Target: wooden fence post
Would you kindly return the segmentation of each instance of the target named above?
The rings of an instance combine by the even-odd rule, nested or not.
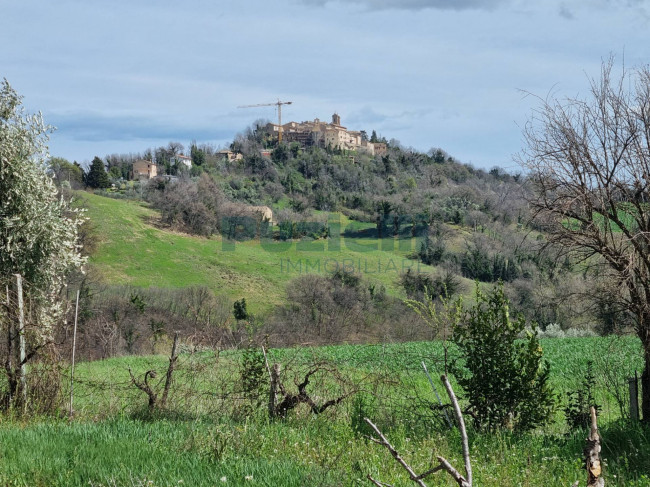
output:
[[[274,419],[277,415],[277,407],[276,407],[278,387],[279,387],[280,375],[280,364],[275,363],[271,370],[271,378],[269,395],[268,408],[269,418]]]
[[[77,290],[76,298],[75,315],[73,333],[73,341],[71,361],[70,384],[70,404],[69,415],[72,419],[73,413],[73,406],[74,384],[74,375],[75,359],[76,345],[77,323],[78,317],[79,297],[81,291]]]
[[[25,320],[23,295],[22,276],[15,273],[18,310],[18,326],[19,348],[18,365],[20,389],[23,411],[25,410],[27,403],[26,365],[26,354],[25,331]]]
[[[12,380],[13,374],[13,359],[14,351],[13,347],[14,333],[14,327],[12,315],[10,309],[11,304],[10,293],[10,288],[8,284],[6,286],[6,301],[8,317],[7,330],[7,358],[5,366],[9,379]],[[13,402],[12,387],[10,386],[7,392],[7,407],[10,408]]]

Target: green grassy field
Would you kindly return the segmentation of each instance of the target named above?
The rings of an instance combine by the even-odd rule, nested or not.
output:
[[[121,486],[328,486],[369,485],[368,474],[396,486],[413,485],[387,451],[367,440],[363,416],[372,418],[417,471],[428,470],[439,454],[461,467],[460,438],[430,406],[436,401],[420,362],[425,361],[440,392],[444,352],[441,341],[400,344],[305,347],[268,350],[269,361],[283,364],[287,388],[301,381],[310,364],[319,363],[343,377],[337,380],[329,373],[315,374],[308,391],[320,402],[354,390],[342,403],[317,416],[301,405],[284,420],[269,421],[266,411],[267,382],[256,396],[242,392],[242,352],[234,350],[190,352],[190,344],[183,345],[167,409],[150,415],[146,395],[131,383],[129,369],[141,380],[145,371],[156,370],[159,376],[153,383],[159,392],[169,358],[163,356],[130,356],[77,364],[73,421],[65,413],[69,393],[68,370],[62,365],[61,411],[57,417],[0,418],[0,486],[112,487]],[[385,286],[389,295],[405,297],[398,283],[400,273],[419,264],[405,257],[418,243],[377,240],[363,234],[373,226],[351,222],[339,214],[329,215],[356,236],[339,239],[285,243],[237,242],[231,249],[219,238],[201,238],[173,232],[158,225],[159,215],[142,203],[77,192],[100,238],[99,247],[89,261],[105,283],[172,289],[201,284],[233,300],[245,297],[252,312],[263,313],[284,302],[287,282],[305,272],[331,272],[339,265],[363,274],[365,279]],[[650,487],[650,430],[623,420],[612,382],[626,389],[625,378],[642,369],[639,341],[629,338],[545,339],[541,341],[559,406],[552,425],[526,434],[469,432],[476,487],[502,487],[536,485],[569,485],[585,476],[580,464],[586,431],[568,431],[563,412],[568,393],[581,387],[589,360],[593,362],[595,399],[601,406],[600,419],[607,486]],[[453,481],[439,472],[426,484],[453,486]]]
[[[99,247],[90,260],[104,281],[113,284],[128,284],[140,287],[170,287],[177,288],[195,285],[205,285],[220,295],[225,295],[234,300],[245,296],[252,312],[265,312],[285,300],[284,290],[288,281],[304,273],[332,273],[338,266],[361,274],[369,281],[384,285],[390,295],[405,297],[398,281],[400,274],[409,268],[432,272],[433,268],[405,257],[418,246],[415,239],[400,240],[351,237],[331,238],[325,241],[263,242],[256,240],[235,243],[234,248],[219,237],[205,238],[176,233],[157,226],[158,214],[147,206],[135,201],[113,199],[79,191],[80,206],[84,206],[100,240]],[[369,225],[349,221],[344,215],[332,214],[331,218],[340,223],[341,230],[362,230]]]
[[[442,421],[433,421],[418,401],[436,401],[419,364],[424,359],[435,378],[441,369],[442,343],[419,342],[406,344],[283,349],[269,350],[269,361],[281,363],[299,378],[308,362],[325,361],[349,379],[363,384],[370,377],[381,377],[381,382],[369,382],[363,391],[317,417],[302,407],[291,412],[286,420],[268,421],[265,402],[252,402],[230,387],[239,380],[241,352],[182,354],[167,411],[153,416],[146,414],[146,396],[129,383],[128,367],[138,376],[146,370],[157,369],[162,377],[167,361],[164,356],[124,357],[78,365],[74,420],[38,417],[27,422],[5,418],[0,425],[0,485],[23,486],[213,486],[217,485],[306,486],[371,485],[365,478],[368,473],[395,486],[411,485],[387,451],[365,439],[359,418],[369,415],[416,469],[424,472],[440,454],[456,465],[461,465],[459,433],[449,430]],[[602,376],[614,364],[618,377],[624,377],[642,366],[638,339],[579,338],[542,340],[545,356],[552,364],[552,381],[562,405],[566,392],[579,386],[589,359],[594,361],[596,400],[601,404],[600,423],[607,485],[650,487],[650,430],[623,421]],[[476,486],[570,485],[577,479],[584,481],[581,460],[585,431],[568,432],[560,412],[551,426],[525,435],[505,431],[489,435],[470,430],[470,444]],[[309,390],[320,401],[339,393],[331,380],[314,380]],[[437,473],[427,485],[456,485],[444,475]]]

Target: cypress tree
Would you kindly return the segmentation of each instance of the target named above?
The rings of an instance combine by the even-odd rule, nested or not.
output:
[[[100,158],[96,156],[93,160],[90,168],[88,173],[86,177],[86,185],[92,188],[106,188],[110,186],[110,181],[108,176],[105,170],[103,162]]]

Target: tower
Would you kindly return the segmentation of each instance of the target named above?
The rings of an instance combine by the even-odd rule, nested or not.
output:
[[[336,113],[335,112],[332,116],[332,124],[340,126],[341,124],[341,120],[340,116]]]

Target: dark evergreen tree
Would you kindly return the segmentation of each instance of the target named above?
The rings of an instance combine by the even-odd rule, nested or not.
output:
[[[204,164],[205,160],[205,153],[203,150],[199,149],[195,143],[194,142],[191,146],[191,154],[192,164],[198,166],[200,166]]]
[[[249,314],[248,314],[246,302],[245,297],[240,300],[235,302],[233,308],[233,314],[236,320],[245,320],[249,318]]]
[[[93,160],[90,168],[86,176],[86,185],[91,188],[106,188],[110,186],[110,181],[105,169],[103,161],[98,157],[96,156]]]

